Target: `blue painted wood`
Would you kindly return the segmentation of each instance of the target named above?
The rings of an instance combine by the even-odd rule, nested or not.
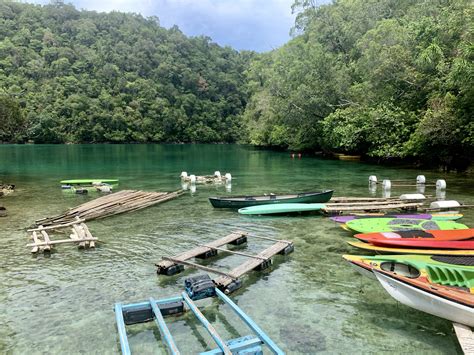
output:
[[[216,293],[218,297],[231,307],[238,316],[255,332],[258,336],[271,350],[274,354],[281,355],[285,354],[258,325],[237,306],[231,299],[226,296],[223,292],[216,288]]]
[[[115,314],[121,347],[122,354],[127,355],[131,355],[131,353],[128,341],[123,315],[122,304],[120,303],[116,303],[115,306]]]
[[[135,309],[141,308],[145,306],[149,306],[151,307],[149,302],[142,302],[138,303],[135,303],[123,305],[122,306],[123,311],[132,311]],[[182,301],[182,297],[178,296],[174,297],[173,297],[165,299],[155,300],[156,304],[162,304],[176,302]]]
[[[263,342],[257,337],[252,336],[252,338],[251,339],[243,340],[233,344],[229,344],[234,341],[238,341],[240,338],[239,339],[235,339],[227,342],[227,344],[230,350],[234,353],[238,351],[248,349],[263,344]],[[202,352],[198,355],[211,355],[222,354],[222,350],[220,349],[213,349],[213,350]]]
[[[180,355],[180,353],[168,328],[160,311],[157,305],[157,301],[151,297],[150,297],[149,301],[153,312],[155,317],[155,321],[159,328],[162,335],[163,336],[170,351],[174,355]]]
[[[191,310],[206,329],[208,332],[225,355],[231,355],[232,353],[229,348],[223,340],[218,334],[214,327],[210,323],[202,314],[194,303],[189,297],[186,292],[182,292],[182,297],[183,299]]]

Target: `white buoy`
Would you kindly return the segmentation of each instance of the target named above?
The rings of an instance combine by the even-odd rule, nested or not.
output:
[[[186,182],[182,182],[181,186],[182,188],[182,190],[188,190],[189,186],[190,185]]]
[[[230,183],[232,179],[232,177],[230,173],[227,173],[225,174],[226,182]]]
[[[377,182],[377,177],[375,175],[371,175],[370,177],[369,175],[369,184],[376,184]]]
[[[416,189],[418,193],[423,194],[424,194],[426,189],[426,185],[424,184],[417,184]]]
[[[445,201],[437,201],[433,202],[430,204],[430,208],[453,208],[461,206],[459,205],[461,204],[457,201],[453,200],[447,200]]]
[[[196,183],[196,176],[192,174],[192,175],[189,176],[190,180],[190,181],[192,184]]]
[[[232,185],[230,182],[225,184],[225,189],[227,192],[231,192],[232,190]]]
[[[108,193],[110,193],[112,191],[112,187],[109,185],[99,185],[101,186],[96,186],[96,189],[101,192]]]
[[[220,178],[221,178],[221,174],[220,171],[215,171],[214,174],[215,177]]]
[[[418,175],[416,179],[416,183],[419,184],[424,184],[426,183],[426,179],[424,175]]]
[[[385,190],[386,189],[382,190],[382,197],[385,198],[390,198],[391,196],[391,191],[389,189]]]
[[[442,190],[446,189],[446,181],[444,179],[440,179],[436,181],[436,189],[440,189]]]
[[[376,194],[377,189],[377,185],[375,184],[369,184],[369,194],[373,196],[377,195]]]
[[[401,200],[423,200],[427,198],[423,195],[424,194],[419,193],[415,194],[403,194],[398,198]]]
[[[385,180],[383,180],[382,185],[383,189],[386,190],[390,190],[391,188],[391,181],[387,179]]]
[[[194,184],[190,186],[190,191],[191,193],[195,193],[197,188],[196,189],[196,184],[195,186]]]
[[[183,180],[184,179],[188,177],[188,175],[186,171],[183,171],[180,176]]]
[[[446,190],[436,189],[436,199],[439,200],[445,200],[446,198]]]

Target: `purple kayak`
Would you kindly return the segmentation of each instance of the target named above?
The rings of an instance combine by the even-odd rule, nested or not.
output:
[[[464,215],[455,213],[440,213],[436,214],[396,214],[392,215],[380,214],[355,215],[342,216],[330,217],[331,220],[338,223],[347,223],[347,222],[355,219],[370,218],[397,218],[420,219],[447,220],[455,220],[459,219]]]

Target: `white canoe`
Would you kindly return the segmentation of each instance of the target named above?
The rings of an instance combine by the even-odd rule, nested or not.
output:
[[[373,272],[386,291],[396,300],[403,304],[416,309],[445,319],[472,327],[474,327],[474,309],[472,308],[427,292],[402,282],[374,269]]]

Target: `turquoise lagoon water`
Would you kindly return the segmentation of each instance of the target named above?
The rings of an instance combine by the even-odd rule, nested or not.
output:
[[[286,257],[278,256],[269,271],[252,273],[244,279],[244,286],[230,296],[287,352],[292,354],[435,353],[461,353],[450,322],[409,308],[394,301],[377,282],[358,275],[340,256],[345,253],[362,253],[345,244],[351,237],[336,224],[321,216],[244,217],[233,211],[212,209],[208,196],[297,191],[332,188],[337,196],[369,196],[367,180],[369,175],[393,179],[413,179],[422,173],[430,180],[445,178],[448,184],[446,198],[473,203],[474,186],[472,176],[450,174],[313,158],[291,159],[288,153],[263,151],[243,146],[229,145],[4,145],[0,148],[0,180],[17,185],[16,192],[0,200],[9,211],[8,217],[0,219],[0,249],[2,264],[0,271],[0,353],[23,354],[115,354],[120,352],[113,307],[116,301],[128,303],[177,295],[182,291],[184,279],[199,272],[190,270],[173,277],[157,276],[154,264],[163,256],[171,255],[237,230],[246,230],[253,234],[294,241],[295,252]],[[119,178],[119,189],[140,189],[153,191],[171,191],[181,188],[180,173],[211,174],[216,170],[233,175],[231,189],[220,186],[198,186],[195,193],[188,192],[181,198],[134,213],[88,222],[91,232],[103,242],[96,250],[81,251],[70,245],[59,246],[50,257],[30,255],[25,229],[37,219],[56,214],[98,196],[94,193],[84,196],[74,195],[59,189],[59,180],[73,178]],[[167,321],[179,347],[186,353],[202,351],[216,346],[190,313]],[[231,338],[250,333],[226,307],[214,300],[199,301],[204,313],[224,337]],[[156,325],[152,322],[127,327],[132,350],[137,354],[165,353]],[[215,259],[208,265],[231,268],[241,262],[243,257],[233,255]],[[255,253],[270,243],[252,239],[244,251]],[[414,187],[392,188],[392,196],[416,191]],[[464,223],[474,225],[474,211],[465,211]],[[425,194],[435,196],[435,189],[427,186]],[[382,196],[380,188],[374,195]]]

